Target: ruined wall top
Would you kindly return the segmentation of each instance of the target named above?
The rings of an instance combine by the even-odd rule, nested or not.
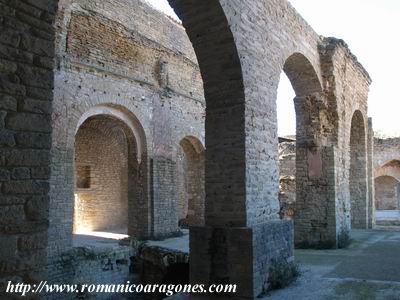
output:
[[[339,39],[335,37],[325,37],[321,36],[321,44],[324,48],[329,50],[333,50],[337,47],[341,47],[345,52],[346,53],[348,58],[353,62],[356,67],[360,72],[367,80],[368,84],[372,84],[372,79],[369,74],[367,70],[364,67],[359,61],[357,57],[353,54],[348,45],[343,39]]]
[[[388,163],[393,160],[400,160],[400,137],[395,137],[391,138],[374,138],[374,168],[377,169]]]

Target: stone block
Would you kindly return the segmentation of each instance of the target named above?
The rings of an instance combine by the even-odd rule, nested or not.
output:
[[[23,251],[29,251],[41,249],[45,249],[47,244],[47,234],[43,233],[39,233],[37,234],[20,236],[18,239],[18,250]]]
[[[26,150],[0,150],[0,158],[4,156],[4,162],[7,166],[11,167],[28,166],[26,167],[44,166],[49,165],[50,157],[50,152],[47,150],[32,150],[28,149]]]
[[[3,185],[3,189],[4,193],[9,194],[44,194],[48,192],[49,190],[49,183],[46,181],[40,181],[26,180],[24,181],[17,181],[5,182]]]
[[[51,145],[51,139],[50,134],[39,133],[21,132],[17,132],[15,136],[17,145],[24,148],[33,148],[46,149],[50,149]]]
[[[10,225],[18,223],[20,223],[25,220],[24,216],[25,214],[23,205],[9,205],[11,206],[7,206],[1,207],[0,212],[0,224],[5,225]]]
[[[11,177],[10,175],[10,171],[6,169],[0,168],[0,181],[9,181]]]
[[[18,168],[14,168],[12,171],[11,175],[12,179],[17,180],[31,179],[30,178],[30,172],[29,168],[24,167],[20,167]]]
[[[17,237],[13,235],[1,235],[0,238],[0,260],[5,260],[16,257],[17,247]]]
[[[43,114],[50,114],[51,112],[51,102],[47,101],[36,100],[31,98],[27,98],[23,100],[23,106],[22,104],[23,111],[27,112]]]
[[[253,298],[261,295],[267,291],[268,287],[268,273],[272,263],[275,260],[282,260],[286,262],[293,262],[294,257],[293,246],[293,223],[290,221],[272,221],[257,225],[252,228],[228,228],[190,227],[190,271],[191,283],[204,283],[208,284],[219,283],[238,284],[238,293],[234,296],[241,299],[248,298]]]
[[[17,101],[14,97],[7,95],[0,94],[0,110],[4,110],[15,111],[17,110]]]
[[[49,115],[38,114],[22,113],[9,113],[6,120],[6,126],[8,129],[17,130],[24,131],[22,130],[37,132],[42,132],[47,133],[51,132],[51,120]]]
[[[25,205],[25,208],[26,218],[31,221],[36,221],[45,220],[48,218],[49,208],[49,197],[45,196],[35,196],[28,199]]]
[[[42,179],[44,180],[49,178],[50,176],[50,168],[48,167],[36,167],[31,169],[31,173],[32,179]]]
[[[14,147],[16,144],[15,140],[14,135],[13,133],[1,130],[0,131],[0,146],[10,147]]]

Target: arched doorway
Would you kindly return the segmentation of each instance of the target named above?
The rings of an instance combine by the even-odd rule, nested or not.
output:
[[[285,60],[281,77],[281,82],[285,83],[285,74],[294,91],[294,108],[291,117],[295,118],[294,135],[281,138],[280,143],[281,149],[280,166],[281,180],[280,184],[281,190],[281,218],[294,218],[295,230],[295,244],[299,247],[335,247],[337,234],[334,223],[335,220],[329,217],[336,215],[334,205],[328,205],[335,200],[329,192],[328,186],[334,186],[333,176],[329,172],[329,166],[332,162],[332,146],[335,136],[333,119],[330,115],[335,112],[327,105],[318,76],[311,62],[302,53],[294,53]],[[286,103],[286,107],[290,106]]]
[[[350,140],[350,170],[349,175],[351,215],[351,227],[357,229],[364,229],[368,227],[367,218],[368,210],[367,203],[368,199],[367,190],[367,178],[366,155],[366,140],[365,123],[364,118],[361,112],[358,110],[354,112],[351,123]]]
[[[375,178],[375,203],[377,211],[390,211],[399,210],[400,206],[400,185],[399,181],[395,177],[383,175]]]
[[[128,234],[128,197],[130,184],[138,184],[128,180],[129,174],[135,171],[128,169],[134,165],[128,162],[135,146],[128,139],[125,132],[126,126],[118,119],[105,115],[98,115],[87,119],[79,128],[75,138],[75,184],[74,233],[87,234],[98,231],[123,234]]]
[[[201,143],[196,137],[188,136],[181,140],[178,152],[178,194],[179,198],[178,205],[179,224],[181,228],[187,228],[190,226],[200,226],[204,224],[205,195],[204,180],[205,149]]]

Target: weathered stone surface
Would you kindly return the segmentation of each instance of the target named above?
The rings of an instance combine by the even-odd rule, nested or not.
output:
[[[51,131],[50,122],[49,123],[50,117],[46,115],[37,114],[21,113],[9,113],[7,117],[6,124],[7,128],[9,129],[23,131],[23,130],[37,132],[44,132],[46,133]]]
[[[20,237],[19,238],[17,243],[18,245],[18,250],[23,251],[29,251],[41,249],[45,249],[47,244],[46,234],[42,233],[38,233],[40,234],[30,235],[24,235]]]
[[[46,196],[33,196],[26,201],[25,207],[25,211],[27,219],[31,221],[40,221],[47,220],[48,216],[49,198]]]
[[[20,151],[16,150],[6,150],[0,151],[0,158],[3,154],[5,158],[5,164],[8,166],[13,167],[26,166],[30,167],[39,166],[43,166],[48,165],[49,155],[49,150],[38,150],[25,149]]]
[[[33,219],[45,219],[38,206],[50,209],[48,257],[53,257],[71,246],[74,184],[74,150],[75,135],[86,113],[94,109],[109,113],[110,106],[118,111],[116,116],[132,126],[137,147],[141,146],[141,161],[135,171],[145,179],[139,187],[140,198],[135,202],[143,213],[135,220],[144,227],[142,235],[165,236],[178,230],[177,195],[177,152],[180,140],[193,135],[200,141],[206,141],[205,176],[206,198],[205,231],[213,242],[193,248],[199,281],[208,281],[210,272],[218,278],[225,277],[227,268],[232,268],[235,280],[243,283],[242,295],[252,299],[264,291],[270,255],[289,258],[292,250],[291,228],[279,222],[279,203],[278,140],[276,136],[276,91],[282,69],[287,73],[296,92],[295,104],[298,111],[298,149],[296,167],[300,189],[296,198],[308,201],[298,221],[305,240],[325,239],[336,242],[338,233],[349,229],[352,199],[368,198],[368,182],[355,193],[350,186],[351,178],[367,167],[353,168],[358,157],[367,166],[367,100],[370,78],[343,41],[319,36],[286,1],[169,1],[182,19],[184,28],[136,0],[79,1],[50,1],[16,0],[11,2],[1,1],[0,58],[11,62],[2,66],[9,73],[0,75],[0,93],[18,99],[17,109],[7,109],[4,127],[15,134],[16,145],[0,145],[0,166],[10,168],[49,167],[51,153],[51,199],[25,205],[24,211]],[[20,205],[7,205],[0,212],[2,222],[6,210],[18,226],[1,225],[0,232],[36,233],[46,229],[46,221],[24,223]],[[1,184],[2,193],[46,196],[50,185],[48,180],[13,180]],[[10,270],[27,273],[44,264],[42,250],[18,252],[19,257],[0,267],[0,273]],[[364,208],[361,204],[357,209],[360,216],[358,224],[363,227]],[[360,121],[352,132],[352,120],[356,110]],[[219,254],[211,259],[207,247]],[[353,142],[355,132],[361,143]],[[51,105],[38,100],[54,100]],[[57,68],[52,68],[52,61],[57,61]],[[52,151],[47,151],[52,137]],[[280,225],[264,227],[271,222]],[[212,263],[216,269],[206,270]],[[321,162],[315,170],[315,161]]]
[[[11,259],[15,258],[17,251],[17,240],[16,236],[2,236],[4,235],[0,236],[0,246],[1,244],[0,251],[0,255],[1,259],[0,260],[4,260]]]
[[[12,205],[8,206],[2,206],[0,210],[0,224],[2,225],[6,224],[12,226],[12,225],[23,221],[25,218],[24,210],[22,205]]]
[[[12,179],[19,180],[28,179],[32,178],[31,177],[29,168],[23,167],[19,167],[21,168],[16,168],[12,169],[11,175]]]
[[[27,180],[23,181],[19,181],[5,182],[3,185],[3,190],[5,193],[16,194],[43,194],[47,193],[49,189],[49,185],[48,182],[44,181],[38,181]]]
[[[18,146],[22,148],[27,148],[46,149],[50,149],[51,145],[50,135],[49,134],[37,133],[23,132],[19,132],[15,134],[16,141]]]
[[[32,179],[46,179],[50,178],[50,168],[48,167],[38,167],[34,168],[31,168],[31,173]]]
[[[10,180],[11,176],[10,175],[10,171],[6,169],[0,169],[0,181],[6,181]]]
[[[16,111],[17,107],[17,101],[14,97],[7,95],[0,95],[0,108],[1,110],[5,110]]]
[[[0,146],[8,147],[12,147],[16,145],[15,139],[13,133],[1,130],[0,131]]]

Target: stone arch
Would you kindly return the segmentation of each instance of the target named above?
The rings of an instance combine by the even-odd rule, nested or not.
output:
[[[237,157],[244,161],[246,143],[245,124],[242,120],[245,116],[245,94],[242,74],[241,63],[234,38],[224,10],[222,1],[168,0],[181,20],[191,41],[195,51],[203,80],[206,103],[206,117],[207,153],[206,174],[205,179],[209,197],[205,200],[213,204],[208,206],[205,216],[205,223],[210,226],[246,226],[246,193],[245,184],[237,184],[238,181],[245,182],[246,174],[246,164],[231,164],[231,157]],[[231,205],[227,198],[238,198],[238,202],[233,213],[225,209],[219,209]],[[191,254],[192,265],[203,260],[196,260],[197,251],[201,257],[203,253],[195,247]],[[70,0],[54,0],[55,4],[69,5]],[[153,171],[152,161],[149,165],[151,175]],[[197,282],[206,282],[205,278],[200,278]],[[149,190],[150,198],[154,191]],[[58,234],[56,230],[49,235]],[[198,269],[195,265],[192,269]]]
[[[188,226],[199,226],[204,225],[205,195],[204,180],[205,149],[199,139],[193,136],[187,136],[180,141],[181,151],[177,151],[180,153],[178,160],[180,162],[178,166],[178,178],[179,198],[178,205],[180,225],[185,227]]]
[[[59,121],[56,115],[53,122],[54,132],[59,143],[53,143],[52,171],[50,194],[51,198],[50,207],[50,222],[51,240],[49,240],[49,257],[52,259],[72,246],[72,239],[74,211],[75,185],[76,168],[75,163],[75,143],[78,130],[89,121],[99,124],[107,120],[114,124],[108,130],[103,128],[101,136],[111,136],[116,133],[114,128],[118,128],[126,141],[128,150],[126,159],[122,158],[127,164],[126,178],[123,178],[120,182],[126,181],[127,193],[127,230],[129,235],[139,238],[149,237],[151,227],[150,206],[148,195],[148,158],[147,139],[143,126],[134,113],[121,104],[110,103],[98,101],[92,101],[102,104],[95,104],[85,103],[79,106],[74,106],[74,113],[68,119]],[[86,223],[87,230],[101,230],[101,227],[91,227]],[[106,146],[110,147],[108,142]],[[117,143],[113,137],[113,141]]]
[[[330,225],[334,221],[329,216],[335,214],[334,206],[329,206],[330,202],[334,201],[333,195],[329,191],[328,186],[334,186],[333,176],[329,172],[329,167],[332,163],[332,148],[328,147],[332,132],[327,133],[325,129],[334,127],[332,120],[326,117],[326,103],[320,79],[316,70],[308,58],[301,53],[296,52],[289,56],[283,65],[283,70],[289,79],[295,92],[294,104],[296,115],[296,147],[295,196],[295,209],[294,220],[295,244],[300,247],[336,247],[337,235],[334,224]]]
[[[318,76],[313,66],[308,58],[304,55],[300,53],[296,52],[289,56],[285,61],[283,68],[283,70],[289,79],[291,83],[297,97],[305,97],[322,91],[322,86]]]
[[[227,213],[223,216],[221,210],[216,208],[229,205],[225,199],[229,198],[240,197],[244,198],[246,193],[245,185],[234,184],[238,178],[245,178],[245,164],[233,166],[230,162],[232,157],[244,155],[243,151],[246,142],[245,135],[245,123],[236,121],[244,119],[245,95],[241,63],[232,31],[223,7],[220,1],[168,0],[171,6],[181,20],[192,43],[199,65],[203,81],[206,104],[206,154],[205,173],[206,199],[205,224],[211,226],[246,226],[246,205],[245,201],[238,202],[238,208],[235,212]],[[214,205],[206,205],[211,201]],[[210,200],[207,195],[213,196]],[[236,133],[232,137],[232,132]],[[224,146],[229,143],[229,147]]]
[[[94,231],[112,232],[122,234],[127,234],[128,223],[129,189],[134,182],[128,180],[129,174],[133,172],[132,168],[132,161],[136,146],[126,125],[116,118],[106,114],[99,114],[87,118],[80,124],[75,136],[74,181],[74,196],[75,194],[73,233],[90,235]]]
[[[85,112],[81,116],[76,126],[75,135],[81,125],[90,118],[101,115],[111,116],[119,120],[124,123],[124,127],[126,127],[130,130],[128,136],[132,139],[135,144],[134,150],[135,150],[134,154],[139,164],[141,163],[143,156],[147,154],[147,144],[146,139],[145,132],[139,120],[134,114],[124,107],[120,105],[112,104],[101,104],[90,108]]]
[[[97,122],[97,124],[105,123],[106,120],[113,123],[111,130],[108,128],[109,133],[102,129],[103,135],[108,137],[111,141],[115,135],[115,129],[120,130],[126,140],[128,149],[125,160],[126,164],[126,178],[122,178],[122,182],[126,182],[126,210],[124,215],[127,225],[127,233],[131,236],[138,238],[148,237],[150,226],[148,217],[150,214],[150,205],[147,198],[147,145],[145,132],[140,122],[134,114],[122,106],[113,104],[103,104],[95,106],[84,112],[77,123],[75,130],[75,142],[79,131],[86,123],[90,123]],[[113,198],[111,193],[107,198]],[[99,180],[105,176],[98,176]],[[104,187],[101,194],[104,195]],[[110,164],[114,163],[111,160]]]
[[[374,173],[374,178],[377,178],[381,176],[390,176],[395,178],[400,181],[400,160],[394,159],[391,160],[386,162],[381,166],[376,169]]]
[[[398,178],[388,175],[381,175],[376,177],[374,182],[375,190],[375,205],[376,210],[400,210],[400,181]]]
[[[368,199],[367,176],[367,167],[365,118],[360,110],[356,110],[353,114],[351,122],[350,133],[350,169],[349,178],[351,217],[351,224],[353,228],[367,228],[367,220],[368,208],[367,203]]]

